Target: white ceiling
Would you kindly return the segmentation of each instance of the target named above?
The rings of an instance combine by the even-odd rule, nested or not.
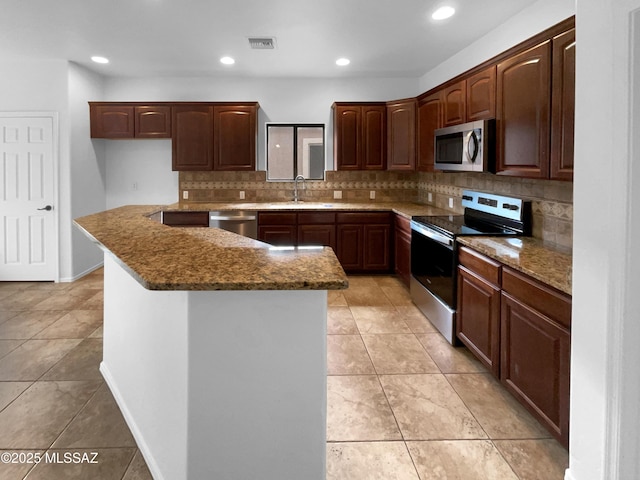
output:
[[[324,77],[347,76],[412,77],[420,76],[534,2],[534,0],[184,0],[2,0],[0,7],[0,54],[70,60],[108,76],[205,76],[214,75],[268,77]],[[276,36],[276,50],[250,50],[247,39],[251,36]],[[436,24],[430,17],[431,12],[442,3],[454,5],[458,11],[455,17]],[[107,56],[112,62],[108,65],[96,65],[88,59],[93,55]],[[224,54],[236,58],[236,65],[224,66],[218,61]],[[349,67],[336,67],[335,60],[342,56],[351,58]]]

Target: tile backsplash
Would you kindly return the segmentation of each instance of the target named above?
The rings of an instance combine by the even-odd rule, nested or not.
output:
[[[573,182],[568,182],[515,178],[484,173],[422,173],[406,172],[327,171],[325,181],[305,180],[305,188],[300,190],[302,200],[318,202],[415,202],[433,205],[457,213],[462,213],[461,197],[463,188],[522,198],[532,201],[533,223],[533,236],[571,249],[573,214]],[[188,191],[189,199],[185,202],[276,202],[293,200],[294,182],[267,182],[265,171],[247,172],[179,172],[179,198],[183,198],[183,192]],[[342,193],[342,200],[336,200],[333,194],[338,191]],[[453,198],[453,208],[449,208],[449,198]],[[242,190],[245,195],[244,201],[239,197]],[[371,191],[375,192],[375,199],[370,199]]]

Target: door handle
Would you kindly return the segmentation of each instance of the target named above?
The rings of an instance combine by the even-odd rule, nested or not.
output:
[[[46,205],[46,206],[42,208],[39,208],[36,210],[43,211],[41,210],[50,211],[54,208],[50,205]]]

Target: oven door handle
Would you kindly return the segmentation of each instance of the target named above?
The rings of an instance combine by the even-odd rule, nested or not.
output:
[[[411,223],[411,229],[426,237],[431,239],[443,245],[453,249],[453,239],[447,236],[435,231],[428,228],[412,220]]]

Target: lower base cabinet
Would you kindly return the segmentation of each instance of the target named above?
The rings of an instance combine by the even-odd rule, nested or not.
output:
[[[570,327],[571,301],[569,297],[553,290],[538,282],[505,267],[503,274],[503,282],[501,318],[501,381],[505,386],[564,446],[568,447],[569,424],[570,372]]]
[[[394,263],[395,273],[404,284],[409,288],[411,275],[411,233],[410,220],[396,213],[395,218],[394,241]]]
[[[282,213],[260,212],[258,215],[258,239],[275,246],[292,246],[297,245],[297,213]]]
[[[569,392],[571,325],[571,298],[555,289],[465,247],[459,248],[458,286],[458,306],[456,328],[457,336],[521,404],[548,429],[561,444],[568,448],[569,418]]]

